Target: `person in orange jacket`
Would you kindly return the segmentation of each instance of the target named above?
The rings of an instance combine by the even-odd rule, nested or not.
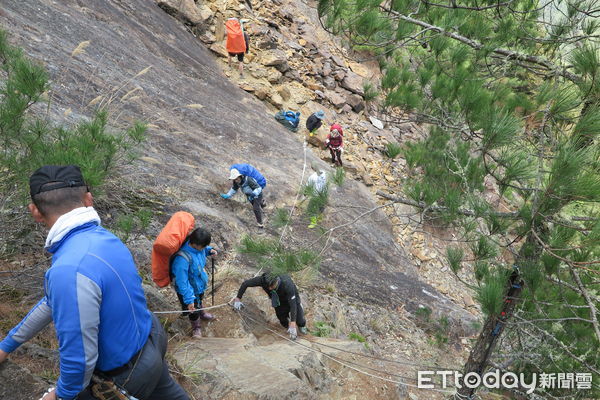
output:
[[[333,124],[330,128],[330,133],[329,133],[325,142],[325,148],[329,149],[332,159],[332,163],[336,165],[341,167],[343,165],[341,157],[343,150],[343,131],[342,127],[338,124]]]

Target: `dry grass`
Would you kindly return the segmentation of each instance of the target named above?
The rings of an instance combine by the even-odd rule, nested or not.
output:
[[[85,49],[89,46],[91,42],[88,39],[87,41],[83,41],[79,43],[77,47],[72,51],[71,56],[72,57],[74,57],[80,54],[85,52]]]

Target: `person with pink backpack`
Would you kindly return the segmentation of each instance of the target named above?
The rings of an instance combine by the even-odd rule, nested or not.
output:
[[[325,148],[329,149],[332,159],[332,163],[340,167],[343,165],[341,159],[341,155],[343,151],[343,131],[342,127],[338,124],[333,124],[330,128],[330,133],[329,133],[325,142]]]

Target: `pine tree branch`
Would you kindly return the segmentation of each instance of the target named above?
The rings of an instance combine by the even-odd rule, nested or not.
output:
[[[600,370],[590,365],[584,360],[571,352],[568,347],[553,335],[541,328],[537,325],[517,315],[515,315],[514,318],[519,319],[525,324],[530,326],[555,343],[568,355],[572,358],[580,363],[590,370],[597,374],[600,374]]]
[[[494,48],[490,52],[503,56],[507,59],[530,63],[541,66],[556,75],[561,76],[574,83],[580,83],[582,78],[566,70],[566,68],[558,66],[546,59],[541,57],[522,53],[508,49],[500,48]],[[463,43],[476,50],[482,50],[486,47],[481,43],[477,41],[455,33],[447,31],[445,29],[405,15],[404,15],[385,6],[381,8],[386,12],[394,16],[403,21],[435,31],[445,36]]]
[[[432,211],[442,211],[440,212],[448,211],[447,207],[428,205],[423,202],[416,202],[416,201],[395,196],[385,193],[380,190],[377,190],[376,194],[389,200],[400,203],[413,206],[424,210],[426,209]],[[481,214],[484,216],[492,216],[501,218],[518,219],[520,215],[516,212],[497,212],[492,211]],[[462,209],[458,209],[457,213],[467,216],[471,216],[473,217],[477,215],[474,210]]]
[[[600,326],[598,322],[597,315],[597,311],[596,307],[589,294],[582,282],[580,277],[578,271],[570,265],[569,266],[570,272],[579,289],[581,294],[585,299],[590,308],[590,312],[591,322],[594,328],[597,339],[600,344]]]
[[[481,11],[494,8],[498,8],[506,6],[511,4],[514,1],[512,0],[502,3],[498,3],[493,5],[479,7],[458,6],[455,2],[452,2],[452,5],[447,5],[435,3],[431,3],[425,0],[421,0],[421,3],[430,6],[445,8],[452,9],[463,9],[475,11]]]
[[[579,289],[579,288],[567,282],[560,280],[557,279],[547,275],[546,279],[551,282],[554,283],[561,285],[583,295]],[[593,300],[599,303],[600,303],[600,297],[593,295],[588,293],[588,296]]]

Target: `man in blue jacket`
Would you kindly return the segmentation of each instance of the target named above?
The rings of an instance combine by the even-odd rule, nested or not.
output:
[[[262,209],[267,205],[263,197],[263,190],[266,185],[266,179],[255,168],[248,164],[235,164],[231,166],[229,179],[232,180],[232,188],[225,194],[221,194],[221,198],[228,199],[236,193],[240,189],[246,196],[248,200],[252,205],[257,222],[259,228],[264,228]]]
[[[45,275],[44,289],[45,295],[19,324],[12,329],[0,344],[0,362],[4,361],[9,353],[28,340],[53,320],[59,344],[60,375],[55,388],[51,388],[42,400],[67,399],[93,399],[90,382],[93,375],[109,380],[139,399],[189,400],[188,396],[172,378],[164,359],[167,341],[166,335],[159,321],[147,308],[144,294],[134,261],[127,247],[114,235],[100,226],[100,218],[92,206],[93,199],[77,166],[47,166],[40,167],[30,178],[30,192],[32,199],[29,209],[34,219],[50,228],[45,245],[46,250],[52,254],[52,263]]]

